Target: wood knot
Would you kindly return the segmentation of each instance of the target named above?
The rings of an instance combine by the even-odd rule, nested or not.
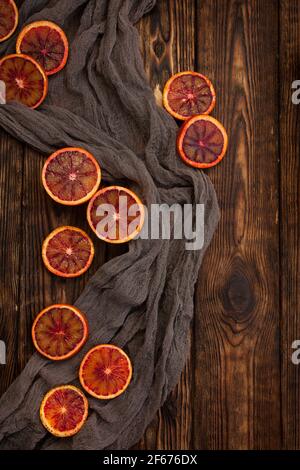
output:
[[[161,59],[164,54],[165,50],[165,45],[163,41],[159,38],[156,38],[152,45],[154,53],[159,60]]]
[[[250,280],[248,278],[246,273],[239,270],[235,270],[231,275],[227,281],[224,287],[223,300],[223,305],[227,313],[231,315],[236,321],[243,321],[250,315],[253,310],[255,306],[255,297]]]

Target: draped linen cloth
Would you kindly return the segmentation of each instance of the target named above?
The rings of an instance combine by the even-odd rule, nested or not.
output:
[[[120,181],[137,193],[148,208],[153,204],[205,204],[205,241],[202,250],[188,251],[185,246],[186,240],[134,240],[129,243],[129,251],[103,265],[90,280],[75,304],[88,318],[90,333],[88,341],[80,353],[68,360],[54,363],[35,353],[22,372],[0,400],[0,449],[127,449],[139,440],[156,413],[178,381],[189,350],[189,329],[193,314],[194,287],[203,255],[211,239],[219,218],[219,211],[214,189],[208,177],[201,171],[187,167],[176,154],[175,143],[178,128],[173,118],[157,104],[146,77],[139,48],[139,37],[134,24],[155,5],[155,0],[24,0],[20,12],[19,30],[32,21],[46,19],[59,24],[67,34],[70,44],[70,56],[65,69],[49,79],[49,95],[39,110],[32,110],[16,103],[0,105],[0,125],[12,135],[47,155],[59,148],[72,146],[85,148],[95,156],[101,166],[105,183]],[[39,419],[39,407],[45,393],[54,386],[71,383],[79,386],[78,371],[81,359],[90,348],[99,343],[114,343],[128,352],[133,364],[133,379],[125,393],[110,401],[97,400],[89,396],[89,417],[81,431],[71,438],[58,439],[46,432]],[[0,48],[0,57],[15,50],[15,35]]]

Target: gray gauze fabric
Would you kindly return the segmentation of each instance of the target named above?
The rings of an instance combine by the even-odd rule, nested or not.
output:
[[[157,105],[145,75],[139,47],[139,37],[134,24],[154,6],[155,0],[25,0],[21,8],[19,29],[29,22],[42,19],[52,20],[63,27],[69,37],[71,54],[66,69],[49,80],[50,87],[47,99],[38,110],[31,110],[15,103],[0,106],[0,125],[11,134],[46,154],[66,146],[84,147],[95,155],[102,168],[104,181],[108,183],[120,181],[137,192],[147,207],[154,203],[205,204],[205,244],[200,251],[186,251],[185,240],[135,240],[129,243],[129,251],[103,265],[88,283],[75,305],[87,314],[90,328],[89,339],[82,351],[70,360],[54,363],[34,354],[21,374],[2,397],[0,404],[0,449],[126,449],[137,442],[178,381],[189,349],[189,328],[193,313],[193,293],[201,261],[218,222],[219,211],[214,190],[208,177],[203,172],[187,167],[175,153],[177,126],[173,118],[163,109]],[[62,384],[71,383],[79,386],[78,371],[81,358],[93,346],[102,343],[112,343],[124,348],[132,360],[134,370],[132,382],[124,394],[111,401],[102,401],[89,397],[89,417],[81,431],[72,438],[57,439],[45,431],[39,420],[39,407],[43,396],[50,388]],[[15,36],[0,51],[0,56],[14,50]]]

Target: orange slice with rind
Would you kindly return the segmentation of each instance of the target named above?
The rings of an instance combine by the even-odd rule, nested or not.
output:
[[[97,161],[91,153],[81,148],[76,148],[70,147],[58,150],[48,157],[44,165],[42,172],[42,180],[44,188],[52,199],[61,204],[73,206],[81,204],[87,201],[94,195],[98,188],[101,180],[101,170]]]
[[[45,428],[52,434],[57,437],[69,437],[78,433],[86,421],[88,414],[88,402],[86,397],[77,387],[70,385],[63,385],[52,389],[45,395],[40,407],[40,419]]]
[[[82,230],[76,227],[68,226],[63,226],[57,228],[47,236],[43,243],[42,250],[42,257],[46,267],[49,271],[58,276],[68,278],[78,277],[88,270],[92,262],[94,255],[94,246],[92,241],[88,235]]]
[[[15,0],[1,0],[0,3],[0,43],[3,42],[11,37],[17,28],[19,17],[18,9],[14,1]]]
[[[64,304],[54,304],[42,310],[35,319],[32,328],[32,336],[33,342],[38,352],[49,359],[57,361],[67,359],[73,356],[79,351],[86,341],[88,336],[88,325],[86,317],[80,310],[73,306]]]
[[[130,359],[122,349],[112,344],[102,344],[93,348],[86,354],[81,363],[79,373],[79,377],[82,387],[92,396],[99,399],[112,399],[122,394],[127,389],[132,377],[132,367]]]
[[[56,24],[50,21],[37,21],[26,25],[17,38],[16,49],[17,53],[22,53],[30,56],[38,62],[43,68],[47,75],[52,75],[63,69],[68,59],[69,47],[67,38],[63,30]]]
[[[223,158],[227,150],[228,144],[228,138],[226,130],[220,122],[211,116],[203,115],[195,116],[184,123],[178,134],[177,143],[177,149],[181,157],[185,163],[196,168],[208,168],[217,165]]]
[[[210,114],[215,106],[216,100],[216,95],[215,90],[210,80],[205,76],[197,72],[191,71],[185,71],[173,75],[167,82],[164,88],[163,95],[163,103],[166,110],[175,118],[181,120],[186,120],[195,115],[204,114]]]
[[[142,202],[134,192],[122,186],[109,186],[98,191],[89,202],[87,210],[87,217],[90,227],[100,239],[109,243],[116,244],[124,243],[136,237],[140,232],[143,226],[145,217],[145,211]]]
[[[32,58],[23,54],[12,54],[3,57],[0,61],[0,79],[5,83],[6,97],[6,102],[18,102],[33,109],[37,108],[45,99],[48,91],[48,79],[42,67]]]

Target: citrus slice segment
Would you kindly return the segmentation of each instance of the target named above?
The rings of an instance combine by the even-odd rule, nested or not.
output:
[[[42,257],[47,269],[58,276],[69,278],[79,276],[88,270],[91,264],[94,256],[94,247],[93,243],[87,234],[82,230],[76,227],[64,226],[56,229],[48,235],[48,237],[44,240],[42,248]]]
[[[16,48],[17,53],[21,53],[26,54],[34,58],[44,69],[47,75],[51,75],[60,71],[66,64],[68,57],[69,49],[67,37],[62,29],[54,23],[49,21],[36,21],[26,26],[20,33],[17,39]]]
[[[228,144],[228,137],[226,131],[220,122],[210,116],[201,115],[199,116],[195,116],[190,119],[184,124],[179,132],[177,140],[177,148],[180,155],[184,162],[196,168],[206,168],[214,166],[220,162],[226,153]]]
[[[104,241],[117,244],[124,243],[132,239],[141,231],[144,221],[145,215],[144,206],[136,194],[128,189],[120,186],[109,186],[97,192],[89,202],[87,210],[87,218],[90,226],[97,236]]]
[[[85,396],[77,387],[70,385],[64,385],[52,389],[45,395],[40,407],[40,418],[45,428],[52,434],[57,437],[67,437],[75,435],[83,427],[88,415],[88,402]]]
[[[41,311],[35,319],[32,328],[32,337],[34,345],[40,354],[52,360],[64,360],[71,357],[77,353],[86,341],[88,334],[88,324],[85,316],[80,310],[73,306],[62,304],[56,304],[48,307]]]
[[[118,347],[110,344],[102,344],[93,348],[86,354],[81,363],[79,373],[79,377],[82,387],[91,395],[99,399],[112,399],[122,394],[128,386],[132,377],[132,367],[130,359],[124,351]]]
[[[6,91],[6,102],[19,102],[33,109],[38,107],[44,100],[48,91],[48,79],[43,69],[35,60],[28,56],[21,54],[11,54],[0,59],[0,79],[5,83]]]
[[[18,24],[19,15],[18,13],[18,9],[14,1],[15,0],[0,0],[0,42],[7,40],[15,31]]]
[[[92,197],[98,189],[101,179],[101,172],[99,164],[93,156],[85,150],[80,148],[63,148],[52,154],[45,162],[42,172],[42,181],[45,189],[52,199],[59,203],[66,205],[78,205],[84,203]]]
[[[163,102],[164,106],[169,113],[177,119],[186,120],[194,115],[205,114],[209,114],[214,108],[216,101],[216,94],[213,86],[209,79],[203,75],[199,73],[191,71],[176,73],[168,80],[164,88],[163,95]]]

